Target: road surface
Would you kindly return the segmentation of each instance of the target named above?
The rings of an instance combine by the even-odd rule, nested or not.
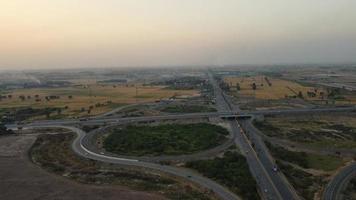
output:
[[[116,117],[89,118],[87,119],[72,119],[50,120],[44,120],[21,124],[7,124],[6,126],[10,128],[22,126],[34,126],[67,125],[69,126],[78,124],[85,125],[105,125],[114,123],[129,122],[144,122],[164,120],[187,119],[195,119],[207,117],[207,118],[218,117],[235,117],[239,118],[248,117],[252,117],[256,115],[269,115],[302,114],[308,113],[313,114],[327,112],[337,112],[356,111],[356,107],[348,107],[326,108],[306,108],[302,109],[280,110],[250,111],[252,112],[238,111],[233,111],[228,109],[230,109],[228,105],[224,106],[219,103],[217,103],[220,108],[219,112],[195,113],[174,114],[157,116],[131,117],[124,118]],[[220,98],[217,98],[217,102],[220,102],[225,101],[225,98],[220,96]]]
[[[274,163],[272,163],[272,158],[267,150],[263,148],[264,144],[263,141],[257,143],[253,145],[245,131],[246,127],[243,127],[239,124],[242,122],[235,120],[229,122],[232,130],[237,136],[235,140],[236,144],[245,155],[251,172],[255,178],[264,199],[274,199],[287,200],[299,199],[294,190],[289,184],[287,180],[282,178],[282,177],[272,170]],[[213,84],[214,94],[216,97],[216,103],[219,110],[225,112],[232,111],[233,108],[230,103],[228,98],[225,95],[214,78],[210,72],[209,77],[211,83]],[[260,149],[263,153],[255,151],[255,148]],[[253,135],[253,132],[249,133]]]
[[[323,195],[323,199],[326,200],[340,200],[342,199],[341,195],[341,191],[345,188],[351,179],[356,176],[356,162],[353,162],[353,163],[344,168],[340,171],[334,177],[329,183],[326,188]]]

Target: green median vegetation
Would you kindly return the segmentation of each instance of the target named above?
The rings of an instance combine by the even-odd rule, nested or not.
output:
[[[162,109],[161,111],[171,113],[191,113],[208,112],[216,112],[216,109],[212,107],[208,106],[196,105],[170,105],[172,106],[168,106]]]
[[[130,125],[122,128],[113,128],[110,132],[109,136],[104,139],[104,144],[103,146],[106,151],[122,155],[137,156],[148,156],[171,155],[190,154],[215,147],[225,142],[229,133],[224,127],[206,123],[198,123],[196,124],[167,124],[152,126],[147,125],[143,126]]]
[[[196,170],[205,176],[209,178],[213,179],[229,188],[232,191],[245,199],[252,200],[260,199],[258,194],[255,180],[250,173],[246,158],[236,152],[226,152],[222,158],[216,158],[209,160],[193,161],[186,163],[186,167],[191,168]]]

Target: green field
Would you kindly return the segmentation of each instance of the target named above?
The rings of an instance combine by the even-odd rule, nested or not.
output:
[[[314,194],[319,190],[320,190],[324,183],[321,176],[313,176],[313,175],[302,170],[296,168],[291,165],[280,162],[277,161],[277,164],[288,180],[296,190],[299,195],[305,199],[314,199]]]
[[[224,142],[229,132],[224,128],[220,126],[204,123],[199,123],[197,124],[166,124],[154,126],[138,126],[130,125],[123,128],[115,128],[109,131],[109,136],[104,139],[104,148],[109,152],[115,153],[123,155],[138,156],[151,155],[149,156],[169,155],[189,154],[212,148]]]
[[[298,152],[290,151],[282,147],[278,146],[272,146],[270,143],[266,142],[266,146],[268,147],[272,154],[275,158],[295,164],[303,168],[309,169],[313,169],[327,171],[332,171],[337,169],[343,165],[345,161],[341,158],[336,156],[315,154],[303,152]]]
[[[241,155],[235,152],[226,152],[222,158],[215,158],[211,160],[194,161],[186,163],[186,167],[194,169],[201,173],[205,176],[213,179],[222,184],[226,186],[232,191],[241,196],[245,199],[251,200],[255,200],[260,199],[257,192],[255,179],[251,175],[246,159]]]

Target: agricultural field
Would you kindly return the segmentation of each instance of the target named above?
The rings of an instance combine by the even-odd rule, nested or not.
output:
[[[6,93],[7,98],[2,98],[0,102],[0,109],[7,109],[31,107],[33,109],[54,108],[61,111],[59,111],[53,115],[60,115],[57,117],[74,117],[87,116],[101,114],[123,105],[135,103],[139,103],[154,102],[161,99],[183,96],[198,96],[199,92],[195,90],[179,90],[167,89],[162,86],[141,86],[137,87],[133,86],[113,85],[105,85],[93,84],[91,85],[74,85],[69,87],[55,88],[42,88],[20,89],[10,91]],[[40,116],[41,119],[46,116]]]
[[[286,80],[264,76],[255,76],[253,77],[228,77],[224,78],[224,82],[228,84],[231,90],[237,92],[239,96],[244,97],[253,97],[257,99],[271,100],[275,100],[289,98],[295,98],[299,96],[301,91],[302,97],[306,100],[322,100],[327,98],[327,93],[324,89],[320,88],[310,87],[304,86],[298,83]],[[236,85],[239,85],[240,89],[236,90]],[[257,88],[253,89],[253,84],[255,84]],[[309,91],[310,95],[307,95]]]

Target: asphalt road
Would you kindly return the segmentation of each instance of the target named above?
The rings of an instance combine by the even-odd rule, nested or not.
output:
[[[340,200],[342,199],[341,192],[347,185],[352,178],[356,176],[356,162],[353,162],[353,163],[344,168],[336,175],[334,177],[329,183],[326,188],[323,195],[323,199],[326,200]]]
[[[251,172],[255,178],[260,189],[263,199],[274,199],[287,200],[299,199],[294,190],[289,184],[287,180],[282,177],[279,173],[273,171],[272,169],[274,166],[273,160],[267,149],[266,149],[262,140],[256,143],[251,141],[251,139],[247,136],[252,135],[257,136],[249,129],[251,128],[245,126],[241,126],[240,123],[246,121],[239,121],[235,120],[229,122],[233,132],[236,136],[235,142],[240,149],[245,155]],[[211,83],[213,84],[214,94],[216,97],[216,103],[218,108],[220,112],[225,112],[232,111],[233,107],[228,98],[221,89],[216,81],[213,77],[211,73],[209,73],[209,78]],[[243,129],[247,129],[248,135]],[[257,152],[254,150],[256,149],[260,150]],[[255,140],[258,138],[253,139]]]
[[[337,112],[356,111],[356,107],[348,107],[326,108],[306,108],[302,109],[282,110],[275,110],[257,111],[245,112],[231,111],[229,106],[226,103],[216,103],[219,108],[219,112],[195,113],[175,114],[156,116],[132,117],[123,118],[117,117],[87,118],[89,119],[74,119],[52,120],[45,120],[22,124],[8,124],[6,125],[8,128],[32,126],[40,126],[61,125],[65,125],[69,126],[77,124],[86,125],[106,125],[115,123],[130,122],[144,122],[164,120],[185,119],[195,119],[207,117],[207,118],[216,117],[251,117],[257,115],[277,115],[310,113],[312,114],[326,112]],[[225,102],[225,98],[219,94],[216,100],[219,102]],[[221,91],[219,92],[217,92],[218,95]]]
[[[272,182],[279,192],[283,200],[284,199],[299,199],[299,198],[294,189],[289,183],[283,174],[279,171],[275,172],[272,168],[276,167],[275,161],[270,154],[268,149],[265,145],[259,134],[259,130],[255,128],[252,124],[250,119],[248,120],[238,120],[243,130],[245,130],[245,134],[253,145],[258,158],[265,169]]]

